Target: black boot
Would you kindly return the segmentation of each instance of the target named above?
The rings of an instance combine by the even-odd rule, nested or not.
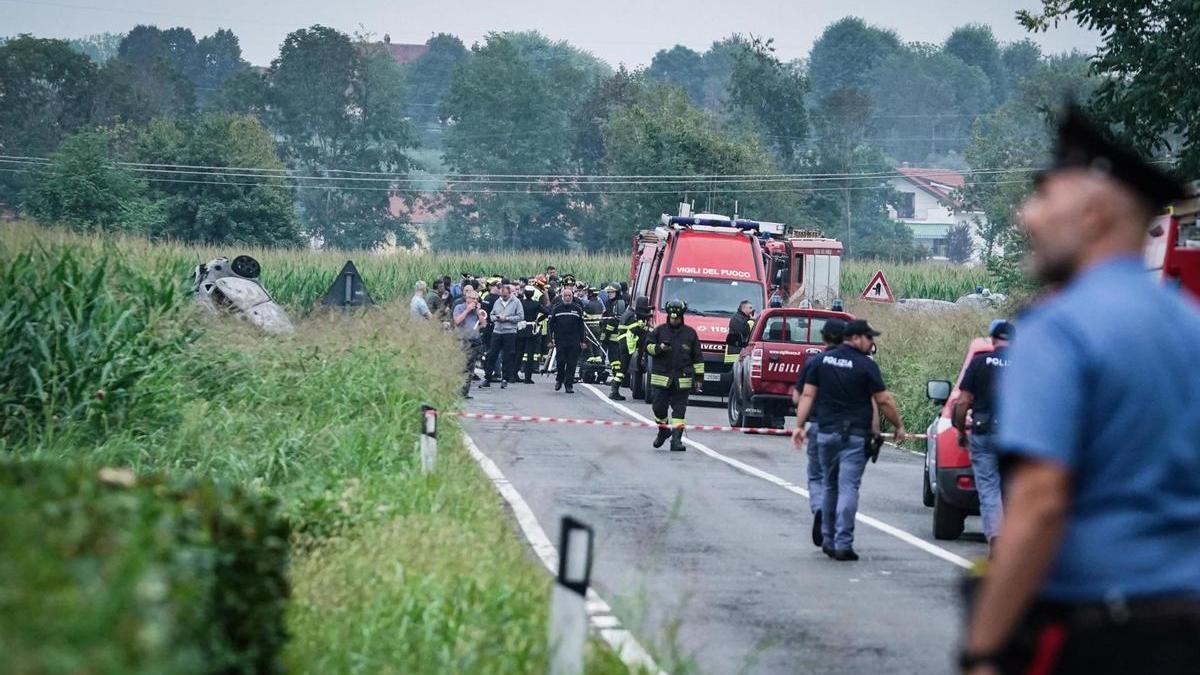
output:
[[[654,448],[661,448],[668,438],[670,438],[672,434],[671,429],[664,427],[660,427],[653,445]]]
[[[620,383],[615,380],[612,384],[610,393],[608,397],[610,400],[619,401],[623,401],[627,399],[620,392]]]
[[[671,431],[671,439],[670,450],[676,452],[681,452],[687,450],[682,440],[683,428],[677,427]]]

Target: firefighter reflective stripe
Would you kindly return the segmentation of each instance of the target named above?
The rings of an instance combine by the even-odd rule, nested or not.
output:
[[[651,386],[661,387],[664,388],[669,387],[670,383],[670,379],[667,375],[654,374],[650,374],[650,382]]]
[[[647,352],[652,355],[657,355],[658,347],[657,343],[652,343],[647,345]]]
[[[738,359],[740,352],[730,352],[730,346],[727,345],[726,350],[724,357],[724,363],[729,364],[735,363]]]
[[[656,417],[655,419],[655,423],[661,425],[665,425],[669,422],[667,418],[660,418]]]
[[[685,426],[686,422],[685,418],[672,418],[670,421],[671,426],[677,426],[675,427]],[[659,422],[664,424],[665,422]]]
[[[693,370],[696,375],[703,375],[705,372],[705,367],[703,361],[693,364]]]
[[[678,379],[678,386],[682,389],[686,389],[691,387],[693,383],[693,379],[690,377],[682,377]]]

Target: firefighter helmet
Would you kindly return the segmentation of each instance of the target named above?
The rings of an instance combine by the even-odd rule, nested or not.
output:
[[[618,287],[614,285],[610,284],[609,285],[605,287],[604,291],[607,293],[613,293],[618,292]]]
[[[639,296],[635,301],[635,315],[640,319],[646,319],[652,314],[649,297],[645,296]]]
[[[682,317],[687,309],[687,303],[680,299],[671,299],[666,305],[666,310],[668,317],[677,316]]]

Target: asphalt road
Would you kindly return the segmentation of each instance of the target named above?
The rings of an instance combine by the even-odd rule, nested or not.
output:
[[[922,457],[898,449],[886,448],[877,463],[867,466],[859,513],[875,520],[876,528],[858,522],[855,547],[863,559],[856,562],[833,562],[811,544],[808,500],[794,491],[805,486],[806,454],[793,450],[787,438],[713,432],[688,435],[703,446],[680,454],[651,448],[654,430],[468,420],[464,426],[483,452],[495,462],[526,500],[544,529],[555,539],[559,517],[572,514],[597,530],[593,583],[639,640],[659,655],[676,648],[702,673],[950,673],[962,622],[957,590],[964,560],[986,554],[977,517],[969,520],[963,541],[937,542],[931,538],[931,511],[920,503]],[[628,412],[650,417],[648,404],[629,400],[624,412],[603,399],[601,389],[578,384],[574,395],[553,392],[551,382],[539,377],[536,384],[476,391],[467,411],[622,420],[633,419]],[[691,407],[687,420],[697,424],[727,424],[724,407]]]

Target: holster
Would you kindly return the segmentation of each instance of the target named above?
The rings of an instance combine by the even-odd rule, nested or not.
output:
[[[993,433],[996,425],[996,421],[995,416],[991,413],[978,413],[972,412],[972,429],[973,433],[981,435],[987,435]]]

